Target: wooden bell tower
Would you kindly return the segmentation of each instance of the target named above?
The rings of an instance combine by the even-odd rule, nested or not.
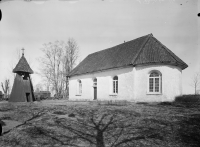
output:
[[[17,73],[16,74],[14,82],[12,89],[11,96],[10,94],[9,102],[30,102],[35,101],[35,100],[32,82],[31,81],[30,74],[33,74],[33,70],[30,67],[25,57],[24,56],[24,49],[22,49],[23,53],[22,52],[22,56],[19,61],[15,68],[13,69],[13,73]]]

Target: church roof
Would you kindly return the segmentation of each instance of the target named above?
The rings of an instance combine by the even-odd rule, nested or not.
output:
[[[116,68],[130,66],[153,64],[164,64],[177,66],[181,68],[182,70],[188,67],[188,65],[184,62],[165,46],[160,42],[151,34],[144,36],[138,38],[118,45],[98,52],[93,53],[89,55],[76,67],[72,70],[69,76],[79,75],[89,73]]]
[[[22,72],[26,72],[32,74],[33,74],[33,71],[30,67],[25,57],[24,56],[23,54],[15,68],[13,69],[13,73]]]

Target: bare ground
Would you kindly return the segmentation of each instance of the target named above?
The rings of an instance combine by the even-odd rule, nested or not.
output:
[[[3,134],[0,138],[0,146],[5,147],[10,146],[29,147],[34,146],[43,147],[56,146],[60,147],[77,146],[92,147],[98,146],[98,140],[94,136],[98,134],[94,124],[99,124],[99,129],[104,128],[107,124],[111,123],[103,133],[103,143],[106,147],[129,146],[133,147],[136,146],[169,147],[192,147],[199,146],[200,142],[200,106],[189,106],[165,104],[162,105],[158,104],[151,104],[141,103],[143,104],[127,103],[125,105],[111,104],[100,104],[97,102],[71,102],[64,100],[48,100],[50,101],[45,101],[30,103],[14,103],[0,102],[0,119],[3,126]],[[94,119],[94,123],[90,120]],[[87,128],[91,126],[91,130]],[[116,135],[120,136],[116,139]]]

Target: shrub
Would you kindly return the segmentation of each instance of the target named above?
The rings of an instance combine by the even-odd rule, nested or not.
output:
[[[184,103],[200,103],[200,95],[184,95],[182,96],[178,96],[175,98],[175,102]]]
[[[150,103],[146,102],[138,102],[135,104],[141,104],[146,105]]]
[[[159,105],[166,106],[173,105],[173,103],[171,102],[164,101],[166,102],[161,102],[157,104]]]
[[[57,100],[62,99],[63,99],[63,95],[57,95],[55,94],[53,99],[59,99]]]
[[[61,115],[65,115],[67,113],[60,111],[56,111],[52,113],[54,114]]]
[[[75,114],[72,113],[67,116],[69,117],[75,117]]]
[[[184,96],[179,96],[175,98],[174,103],[173,101],[174,106],[179,107],[186,107],[190,108],[191,107],[195,107],[200,105],[200,95],[182,95]]]

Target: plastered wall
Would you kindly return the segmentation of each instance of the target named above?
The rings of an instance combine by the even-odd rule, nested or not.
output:
[[[136,72],[135,77],[135,86],[136,93],[135,98],[136,101],[143,101],[147,102],[156,101],[170,101],[174,100],[175,96],[183,94],[182,93],[182,85],[181,81],[182,81],[181,77],[182,71],[180,68],[174,66],[166,65],[153,65],[155,66],[150,65],[148,66],[139,66],[135,68]],[[162,90],[161,89],[161,94],[154,94],[152,95],[148,93],[148,86],[149,72],[154,71],[154,70],[160,72],[162,76],[161,75],[162,82],[161,86]]]
[[[97,100],[125,100],[139,102],[137,101],[143,102],[166,101],[170,101],[174,100],[175,96],[181,95],[182,91],[181,74],[181,69],[177,67],[168,65],[150,65],[146,66],[129,67],[125,68],[108,70],[100,72],[71,77],[69,81],[69,100],[93,100],[94,96],[93,79],[97,77]],[[161,73],[162,85],[161,87],[162,89],[160,94],[152,94],[154,95],[148,93],[148,80],[149,72],[155,70]],[[114,76],[118,76],[118,86],[119,84],[118,94],[113,94],[112,79]],[[77,89],[77,81],[81,79],[82,85],[82,94],[78,96]]]
[[[69,97],[71,100],[84,99],[93,100],[94,98],[93,79],[97,77],[97,99],[100,100],[120,100],[125,99],[130,100],[134,98],[134,73],[135,71],[133,67],[130,67],[126,68],[112,70],[109,70],[101,72],[90,74],[89,74],[78,76],[71,77],[69,83]],[[112,91],[113,91],[112,86],[112,79],[114,76],[118,76],[118,86],[119,84],[118,90],[118,94],[113,94]],[[77,81],[81,79],[82,85],[82,93],[81,95],[77,95]]]

